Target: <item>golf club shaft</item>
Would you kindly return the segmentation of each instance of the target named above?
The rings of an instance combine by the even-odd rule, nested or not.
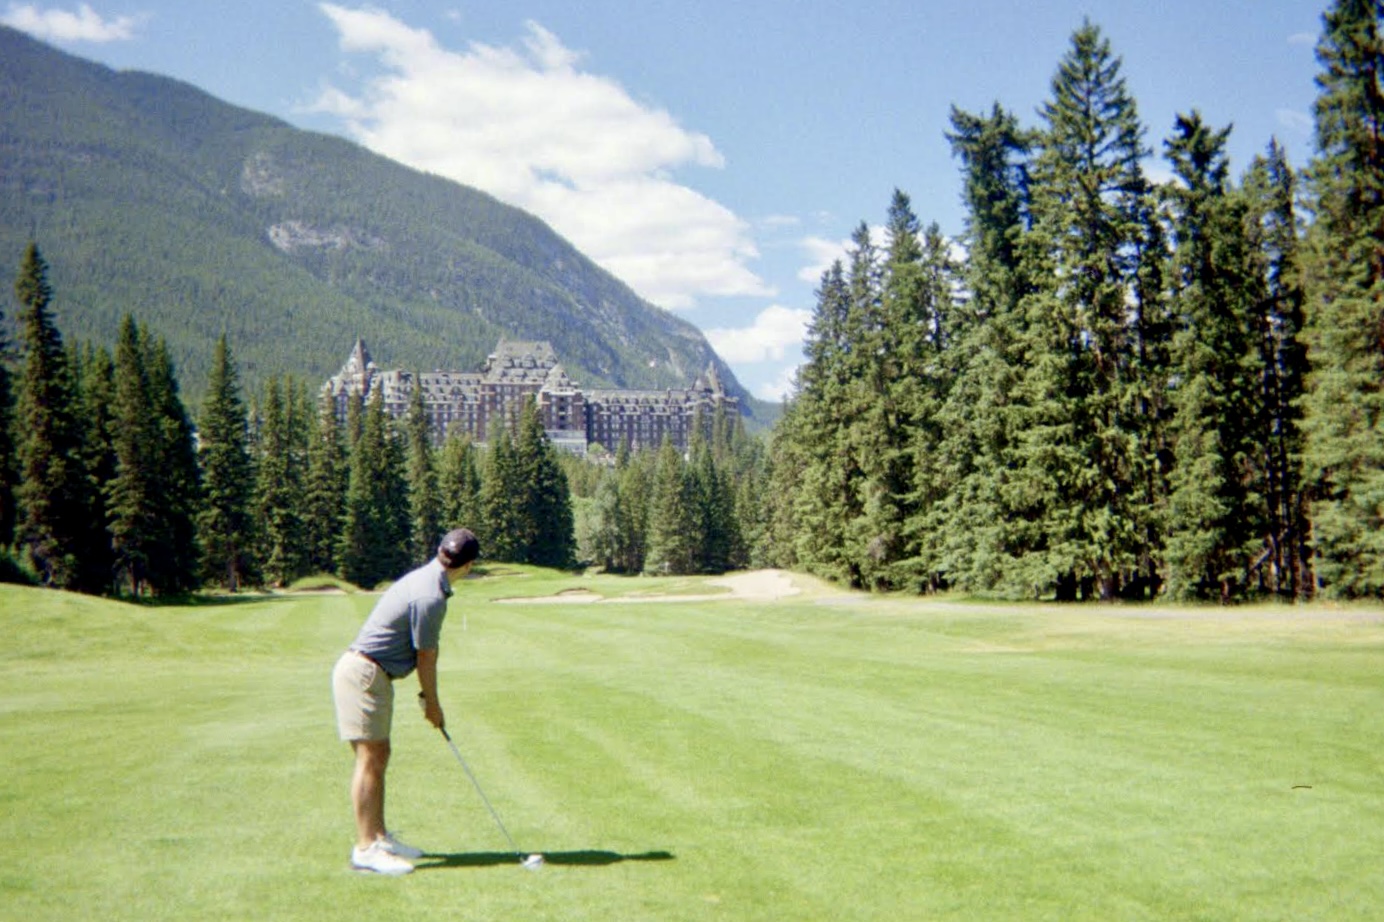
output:
[[[441,733],[487,808],[495,822],[506,839],[512,851],[519,857],[520,861],[524,862],[524,853],[519,849],[485,794],[475,776],[453,740],[445,728],[439,728]]]

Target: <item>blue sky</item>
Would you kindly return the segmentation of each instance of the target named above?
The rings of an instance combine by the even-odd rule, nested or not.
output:
[[[1177,113],[1198,109],[1212,125],[1235,124],[1229,147],[1235,176],[1276,137],[1299,167],[1311,156],[1316,41],[1326,0],[967,0],[867,0],[852,4],[807,0],[625,0],[513,0],[509,2],[304,0],[93,0],[89,3],[0,1],[0,19],[66,50],[120,69],[146,70],[185,80],[229,102],[278,116],[301,127],[344,135],[399,161],[484,189],[539,216],[641,294],[699,326],[746,387],[767,400],[781,397],[802,357],[801,340],[821,274],[861,220],[880,226],[895,187],[909,194],[918,217],[955,236],[962,231],[959,174],[945,137],[950,106],[981,112],[997,101],[1032,126],[1073,31],[1088,17],[1101,27],[1119,57],[1146,131],[1151,176],[1167,178],[1160,151]]]

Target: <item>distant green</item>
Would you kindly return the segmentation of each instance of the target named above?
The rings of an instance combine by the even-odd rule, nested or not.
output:
[[[587,578],[514,568],[461,584],[444,629],[441,688],[451,731],[521,849],[546,852],[548,868],[523,872],[444,743],[407,704],[415,682],[402,683],[388,802],[391,826],[438,856],[411,877],[392,881],[350,873],[349,756],[333,734],[328,672],[375,599],[370,593],[304,592],[151,607],[0,585],[6,656],[0,679],[0,917],[25,920],[294,919],[759,920],[1367,920],[1384,916],[1384,612],[1376,608],[1180,608],[1016,606],[839,594],[799,577],[805,593],[777,601],[744,602],[698,580]],[[622,598],[621,603],[547,604],[556,596]]]

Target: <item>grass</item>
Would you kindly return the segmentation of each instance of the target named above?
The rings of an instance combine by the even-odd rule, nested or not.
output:
[[[390,825],[435,854],[411,877],[393,881],[350,873],[349,755],[332,728],[329,669],[375,600],[371,594],[287,594],[219,604],[147,608],[20,587],[0,587],[7,658],[0,675],[0,916],[24,920],[337,919],[369,914],[419,919],[648,920],[1363,920],[1384,917],[1384,613],[1376,609],[1169,609],[1025,606],[838,595],[818,589],[778,602],[640,600],[661,586],[689,595],[716,591],[684,581],[626,580],[499,567],[459,588],[443,639],[441,690],[453,735],[520,847],[549,855],[542,872],[522,872],[446,745],[406,704],[396,715]],[[554,595],[574,588],[625,599],[622,605],[493,602]]]

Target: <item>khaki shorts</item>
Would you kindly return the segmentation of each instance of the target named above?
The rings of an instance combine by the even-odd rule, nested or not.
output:
[[[355,652],[348,650],[340,657],[333,670],[332,681],[339,736],[344,741],[366,740],[377,741],[389,739],[394,701],[393,685],[387,673],[376,664]]]

